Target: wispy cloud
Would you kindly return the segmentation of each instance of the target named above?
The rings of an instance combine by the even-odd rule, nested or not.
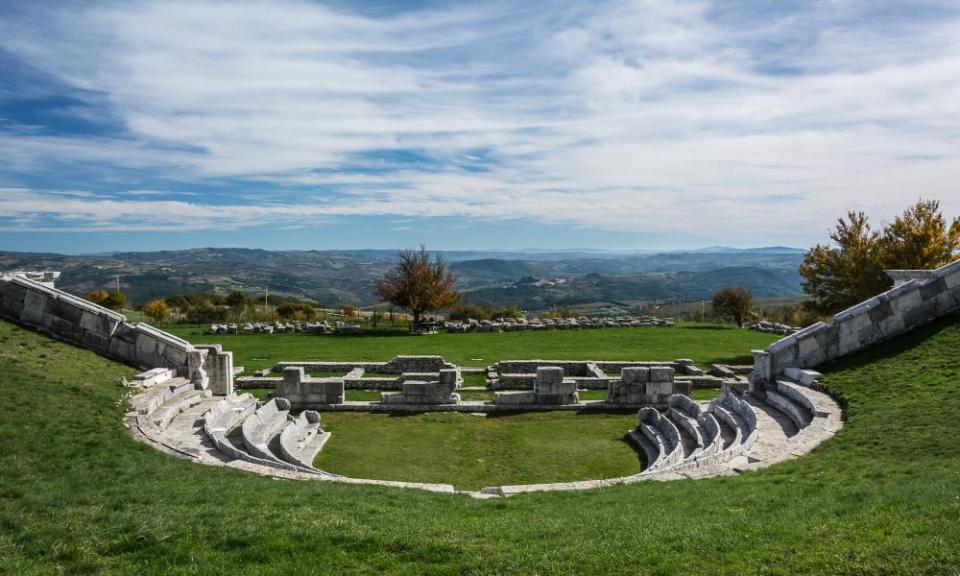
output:
[[[914,2],[910,11],[882,1],[796,3],[744,9],[742,3],[647,1],[492,3],[371,17],[307,2],[277,2],[128,2],[26,10],[0,20],[0,48],[62,83],[123,124],[114,135],[38,134],[15,125],[0,132],[0,174],[8,185],[0,204],[4,226],[36,230],[62,226],[95,230],[240,228],[271,218],[286,226],[337,215],[437,216],[544,221],[631,232],[710,235],[730,244],[820,238],[832,219],[850,207],[887,217],[920,195],[942,199],[947,209],[960,214],[960,106],[960,14],[951,2]],[[51,200],[51,191],[77,189],[75,179],[29,191],[21,183],[50,170],[83,174],[93,191],[109,188],[113,193],[74,201]],[[177,182],[180,195],[200,192],[210,181],[235,183],[231,200],[184,202],[161,186],[144,191],[141,175]]]

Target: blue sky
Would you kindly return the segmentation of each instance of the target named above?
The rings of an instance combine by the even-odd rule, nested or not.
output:
[[[888,219],[921,196],[939,199],[949,215],[960,215],[960,6],[955,0],[689,1],[477,2],[135,1],[115,2],[3,2],[0,14],[0,249],[71,252],[237,246],[277,249],[388,248],[425,244],[436,249],[602,248],[641,249],[776,245],[806,246],[824,239],[835,218],[849,209],[864,210],[878,221]]]

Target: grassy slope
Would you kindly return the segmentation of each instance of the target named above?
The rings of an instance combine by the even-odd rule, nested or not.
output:
[[[467,334],[440,334],[425,336],[411,336],[402,331],[382,331],[375,335],[347,336],[320,336],[308,334],[236,335],[206,335],[201,327],[169,327],[168,330],[195,343],[223,343],[225,349],[234,351],[235,366],[244,366],[249,371],[269,367],[281,360],[355,360],[386,361],[398,354],[441,354],[449,361],[465,366],[485,366],[501,359],[671,360],[689,357],[705,367],[714,362],[741,363],[753,362],[749,350],[764,347],[777,339],[767,334],[713,325],[685,324],[672,328],[627,328],[588,330]]]
[[[960,344],[960,319],[953,317],[832,367],[826,381],[849,399],[848,426],[812,455],[740,477],[637,485],[580,493],[545,493],[495,501],[371,487],[271,480],[231,470],[205,467],[168,456],[131,440],[121,424],[117,378],[133,371],[0,322],[0,386],[5,400],[0,406],[0,574],[106,573],[171,574],[266,574],[385,573],[430,574],[509,573],[651,574],[716,572],[780,574],[825,573],[952,574],[960,567],[960,459],[955,424],[960,416],[960,369],[955,360]]]

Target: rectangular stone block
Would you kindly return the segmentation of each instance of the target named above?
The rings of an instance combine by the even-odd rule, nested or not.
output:
[[[671,367],[654,366],[649,368],[649,377],[651,382],[672,382],[674,378],[674,369]]]
[[[562,367],[546,366],[544,367],[538,367],[537,370],[536,383],[540,385],[547,385],[556,384],[562,382],[564,377],[564,372]]]
[[[445,386],[456,386],[458,382],[458,371],[455,369],[442,369],[439,373],[439,382]]]
[[[628,385],[644,384],[650,380],[649,372],[649,368],[645,367],[625,367],[621,369],[621,380]]]
[[[284,384],[292,386],[300,384],[304,379],[304,369],[300,366],[295,367],[288,367],[283,369],[282,375]]]
[[[60,338],[78,344],[82,343],[84,331],[77,325],[59,317],[45,314],[44,316],[43,325]]]
[[[688,381],[675,381],[673,391],[674,394],[682,394],[686,396],[690,396],[692,392],[693,387],[692,382]]]
[[[883,301],[877,306],[870,309],[868,313],[870,322],[875,324],[889,317],[893,312],[890,303],[887,301]]]
[[[536,397],[534,393],[525,391],[521,392],[497,392],[495,399],[496,404],[510,405],[531,404],[535,404]]]
[[[668,396],[673,393],[674,386],[674,382],[670,381],[650,381],[646,387],[646,396]]]
[[[23,286],[12,282],[0,280],[0,296],[8,298],[13,302],[15,302],[22,306],[27,289]]]
[[[900,293],[898,297],[891,299],[890,304],[892,309],[895,314],[902,314],[907,311],[922,303],[922,298],[920,288],[914,284],[910,289]]]
[[[959,269],[944,276],[944,280],[948,289],[952,290],[956,288],[960,287],[960,269]]]
[[[20,317],[21,321],[33,325],[46,327],[44,320],[46,305],[48,298],[46,294],[30,290],[25,293],[23,308]]]
[[[798,355],[801,359],[810,355],[820,348],[818,341],[814,336],[808,336],[798,341]]]
[[[920,288],[920,295],[923,300],[930,300],[948,289],[945,281],[942,277],[937,279],[923,284]]]

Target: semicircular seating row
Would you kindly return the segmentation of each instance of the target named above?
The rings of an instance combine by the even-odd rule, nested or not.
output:
[[[705,405],[681,395],[671,396],[665,413],[650,407],[638,411],[638,424],[626,436],[645,456],[647,467],[640,473],[625,477],[574,482],[487,487],[471,495],[483,497],[507,496],[529,491],[587,489],[654,479],[662,480],[732,474],[804,454],[841,428],[840,408],[828,395],[785,378],[766,392],[766,402],[725,392]],[[311,464],[331,435],[320,427],[320,414],[306,410],[295,417],[290,414],[290,402],[279,397],[262,404],[249,394],[212,397],[206,391],[195,390],[187,380],[176,378],[152,388],[134,398],[136,427],[144,437],[171,451],[209,463],[238,467],[263,474],[295,478],[378,484],[454,493],[453,485],[355,479],[326,472]]]

